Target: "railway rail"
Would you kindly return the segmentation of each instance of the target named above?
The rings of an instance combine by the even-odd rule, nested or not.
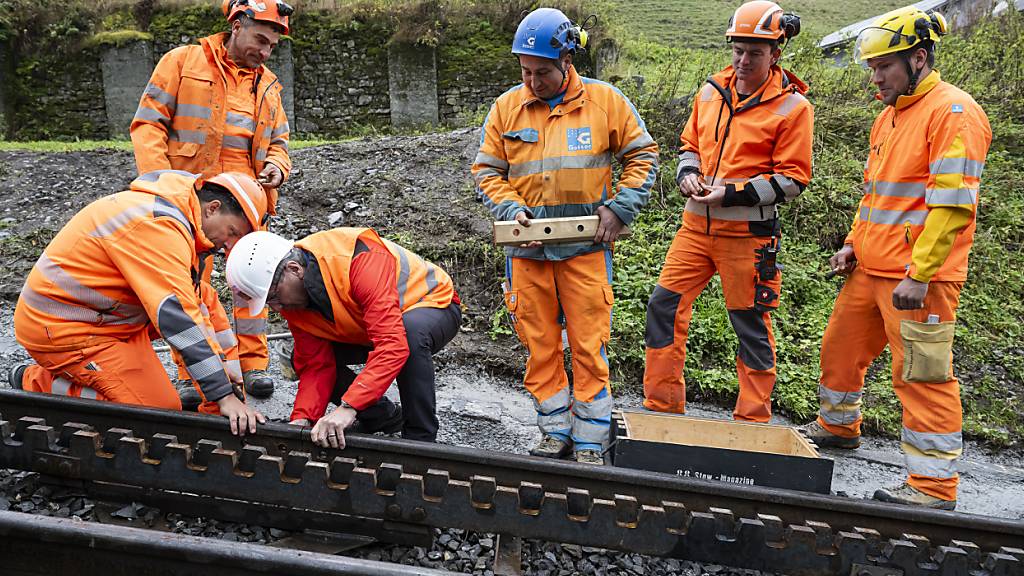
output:
[[[432,528],[451,527],[516,537],[532,538],[798,575],[1024,576],[1024,522],[790,491],[728,484],[612,467],[594,467],[502,453],[352,434],[345,450],[322,449],[309,442],[309,430],[282,424],[263,424],[256,435],[235,438],[222,418],[133,407],[15,391],[0,391],[0,467],[30,470],[80,483],[91,491],[133,492],[139,500],[177,512],[201,509],[205,516],[289,529],[297,526],[364,535],[388,542],[417,543],[430,538]]]

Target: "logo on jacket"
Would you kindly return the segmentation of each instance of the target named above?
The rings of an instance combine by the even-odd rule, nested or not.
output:
[[[963,111],[963,106],[959,104],[953,104],[951,107],[951,112],[954,113],[962,113]]]
[[[567,129],[567,149],[571,152],[588,150],[592,150],[592,143],[591,130],[588,126],[583,128],[571,128]]]

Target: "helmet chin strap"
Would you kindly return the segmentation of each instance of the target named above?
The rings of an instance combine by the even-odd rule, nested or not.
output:
[[[919,81],[921,73],[923,69],[915,69],[911,64],[911,57],[909,56],[904,60],[909,80],[908,87],[904,94],[909,96],[913,94]]]

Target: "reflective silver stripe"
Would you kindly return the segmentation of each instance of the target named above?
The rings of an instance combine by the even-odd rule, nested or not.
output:
[[[226,124],[234,126],[250,132],[255,132],[256,123],[255,120],[250,117],[232,112],[228,112],[226,118]]]
[[[125,318],[129,317],[138,322],[145,322],[146,318],[145,310],[141,306],[132,304],[123,304],[118,301],[82,284],[50,259],[44,251],[37,261],[35,267],[44,277],[82,306],[90,308],[103,315],[113,318]],[[108,314],[115,311],[119,313],[116,315]]]
[[[860,405],[863,395],[863,391],[858,391],[842,392],[832,390],[819,383],[818,391],[818,395],[821,402],[834,407],[845,404],[854,405]]]
[[[585,402],[578,400],[573,401],[572,411],[575,415],[583,418],[598,419],[609,418],[614,405],[614,401],[612,395],[607,393],[604,397],[596,398],[589,402]]]
[[[241,199],[243,207],[246,209],[251,221],[256,222],[260,221],[261,217],[252,200],[233,176],[229,173],[223,173],[222,177],[234,190],[233,194],[236,199]]]
[[[200,174],[195,174],[181,170],[156,170],[140,175],[137,179],[144,182],[154,182],[158,181],[159,177],[165,174],[174,174],[192,178],[198,178]]]
[[[743,206],[721,207],[710,207],[710,210],[705,206],[689,199],[685,206],[685,211],[689,212],[705,218],[710,212],[710,217],[714,219],[743,222],[746,221],[763,221],[772,219],[775,215],[777,211],[776,206],[755,206],[751,207]]]
[[[819,410],[819,415],[825,423],[832,425],[849,425],[854,423],[861,417],[861,413],[859,409],[853,410],[831,410],[821,407]]]
[[[248,151],[251,147],[252,139],[248,137],[240,136],[227,135],[222,138],[222,147],[226,148],[244,150]]]
[[[191,327],[181,332],[174,334],[163,334],[164,338],[170,345],[179,350],[182,350],[200,342],[205,342],[207,338],[206,334],[203,329],[196,325],[192,325]]]
[[[479,187],[486,178],[492,177],[505,178],[505,173],[499,171],[493,168],[488,168],[479,169],[473,176],[475,182]]]
[[[701,162],[699,154],[693,151],[685,151],[679,155],[679,166],[700,169],[701,165]]]
[[[641,136],[628,144],[616,154],[616,158],[621,161],[624,157],[626,155],[636,150],[650,146],[654,144],[654,140],[648,133],[644,132]]]
[[[761,177],[755,177],[749,181],[758,196],[759,204],[763,205],[767,205],[775,203],[776,197],[776,193],[770,182],[766,179]]]
[[[179,104],[175,113],[175,118],[182,117],[189,117],[203,119],[209,119],[212,114],[212,110],[209,108],[204,106],[191,104]]]
[[[569,429],[571,425],[571,415],[567,408],[564,412],[548,416],[538,413],[537,422],[539,428],[545,433],[558,432],[563,432]]]
[[[278,146],[284,148],[285,150],[289,150],[289,145],[288,141],[283,138],[275,138],[270,141],[270,146]]]
[[[103,324],[110,325],[143,324],[148,320],[145,316],[122,317],[98,312],[89,308],[72,304],[57,301],[39,293],[26,285],[22,289],[19,299],[32,308],[46,314],[66,320],[99,325]]]
[[[286,120],[283,124],[274,129],[270,136],[272,138],[276,138],[290,132],[289,124]]]
[[[198,362],[186,365],[187,370],[194,380],[200,381],[218,373],[224,373],[224,367],[219,359],[216,355],[212,355]]]
[[[172,129],[169,136],[169,140],[188,143],[204,144],[206,140],[206,133],[202,131],[190,130]]]
[[[784,196],[787,201],[792,199],[801,194],[800,186],[793,180],[788,177],[781,174],[775,174],[770,178],[773,180],[783,189]]]
[[[790,93],[783,101],[773,112],[778,115],[785,117],[802,102],[806,101],[805,97],[798,93]]]
[[[976,205],[978,190],[967,188],[960,188],[958,189],[928,189],[925,195],[927,205]]]
[[[83,387],[79,396],[84,399],[98,399],[98,393],[95,389],[88,387]]]
[[[945,459],[905,454],[905,461],[908,472],[913,474],[943,479],[958,477],[956,460],[945,460]]]
[[[610,432],[610,424],[598,424],[582,419],[576,418],[572,420],[572,436],[574,441],[604,445],[608,443]]]
[[[256,153],[255,157],[256,161],[263,161],[267,158],[268,152],[268,148],[260,148]]]
[[[606,167],[611,166],[611,155],[607,152],[595,155],[567,156],[551,157],[519,164],[510,164],[508,178],[519,178],[548,171],[567,169],[588,169]]]
[[[397,245],[400,263],[399,279],[398,277],[397,289],[400,301],[399,309],[404,309],[405,305],[405,295],[407,290],[409,275],[410,277],[410,266],[407,251]]]
[[[153,217],[169,217],[179,222],[189,233],[190,237],[194,238],[194,231],[191,223],[180,209],[161,197],[157,197],[154,204],[153,213]]]
[[[70,391],[71,382],[63,378],[59,377],[54,379],[53,380],[51,386],[51,393],[54,394],[68,396]]]
[[[108,236],[113,234],[120,230],[124,225],[133,220],[142,216],[152,213],[152,205],[136,205],[128,208],[110,218],[98,226],[88,234],[92,237],[99,238]]]
[[[922,183],[889,182],[877,181],[869,181],[865,183],[864,188],[866,194],[874,193],[881,196],[913,198],[924,197],[926,185]]]
[[[148,83],[144,91],[144,96],[152,99],[162,104],[173,111],[176,106],[176,97],[166,92],[159,87],[151,83]]]
[[[705,102],[710,101],[715,94],[717,94],[717,90],[709,84],[705,84],[701,92],[701,100]]]
[[[226,369],[231,376],[236,379],[241,379],[243,376],[239,360],[228,360],[224,362],[224,364]]]
[[[923,451],[934,450],[951,454],[958,454],[962,451],[963,445],[962,432],[944,433],[933,433],[919,432],[903,427],[901,437],[902,441],[913,446],[919,450]]]
[[[912,225],[923,225],[928,214],[928,210],[913,210],[909,211],[873,209],[867,206],[861,206],[860,217],[861,221],[865,221],[879,224],[898,225],[908,223]]]
[[[223,350],[227,350],[238,344],[233,330],[229,328],[216,332],[215,335],[216,340]]]
[[[426,275],[425,282],[427,286],[427,294],[432,293],[439,283],[436,278],[435,271],[436,269],[434,265],[429,263],[424,262],[427,270]]]
[[[267,329],[267,320],[260,318],[235,318],[236,325],[235,326],[237,335],[261,335],[266,333]]]
[[[960,174],[965,176],[981,178],[985,164],[983,161],[972,160],[967,158],[944,158],[928,165],[931,175]]]
[[[479,151],[474,160],[474,164],[481,164],[502,170],[507,170],[510,164],[506,161]]]
[[[272,133],[272,129],[270,126],[266,126],[263,130],[262,133],[262,137],[265,139],[270,138]]]
[[[209,317],[209,309],[205,303],[201,302],[200,305],[200,310],[201,314],[205,317]]]
[[[157,122],[167,127],[170,123],[170,118],[162,113],[154,109],[140,105],[137,110],[133,120],[137,120],[153,122]]]
[[[568,387],[562,389],[554,395],[543,402],[539,402],[534,398],[535,408],[539,414],[549,414],[562,408],[568,408],[570,403],[570,395]]]

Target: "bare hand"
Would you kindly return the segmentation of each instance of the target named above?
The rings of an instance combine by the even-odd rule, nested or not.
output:
[[[529,228],[531,223],[529,218],[525,212],[518,212],[515,218],[516,222],[522,226]],[[528,243],[520,244],[520,248],[535,248],[540,247],[544,244],[540,241],[535,240]]]
[[[261,425],[266,422],[266,418],[259,412],[241,401],[232,394],[229,394],[217,401],[221,414],[228,418],[232,434],[242,436],[247,433],[254,434],[256,431],[256,425],[258,421]]]
[[[277,188],[282,184],[284,179],[282,171],[273,162],[266,162],[264,167],[258,176],[258,181],[266,188]]]
[[[909,277],[905,277],[897,286],[894,290],[892,296],[894,307],[899,310],[915,310],[923,308],[923,304],[928,290],[928,283],[921,282]]]
[[[698,196],[703,193],[704,185],[704,181],[702,176],[696,173],[690,172],[692,173],[687,173],[679,183],[681,195],[685,198],[689,198],[693,196]]]
[[[702,189],[702,193],[693,195],[692,198],[697,203],[709,206],[716,207],[721,206],[725,196],[725,186],[708,186],[704,185]]]
[[[615,241],[621,233],[625,225],[622,221],[612,210],[605,206],[601,206],[596,210],[599,217],[599,224],[593,242],[596,244]]]
[[[357,412],[353,408],[342,407],[337,409],[329,415],[319,420],[311,431],[311,438],[314,443],[325,448],[334,448],[341,449],[345,448],[344,430],[353,424],[356,419]]]
[[[857,264],[857,261],[852,244],[846,244],[830,258],[829,263],[831,269],[835,274],[848,275],[853,271]]]

